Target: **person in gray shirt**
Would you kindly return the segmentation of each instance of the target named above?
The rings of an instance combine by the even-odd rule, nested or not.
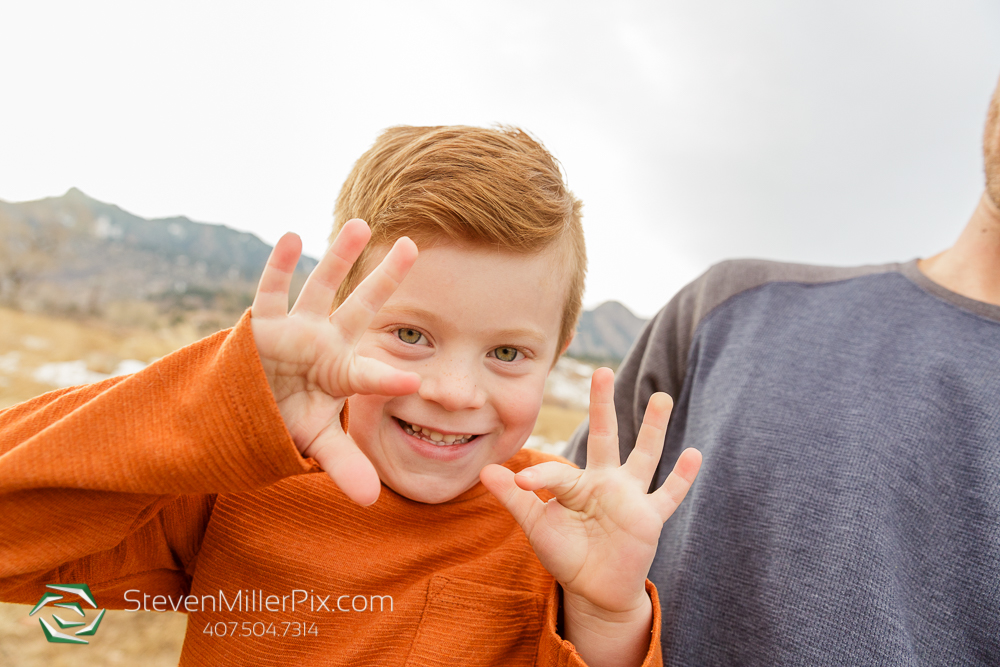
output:
[[[665,665],[1000,665],[1000,146],[1000,82],[990,105],[984,140],[986,191],[955,245],[934,257],[899,264],[835,268],[746,260],[721,262],[679,292],[647,326],[621,366],[614,389],[622,459],[631,451],[649,396],[663,390],[676,399],[663,456],[651,489],[660,486],[684,447],[697,447],[705,456],[701,472],[686,500],[664,527],[650,575],[661,596]],[[586,461],[587,423],[571,439],[567,456],[582,466]]]

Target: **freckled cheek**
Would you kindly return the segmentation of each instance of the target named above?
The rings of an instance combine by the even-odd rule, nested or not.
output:
[[[540,409],[542,398],[542,388],[531,387],[518,390],[512,390],[503,395],[498,402],[497,409],[506,432],[525,436],[530,433],[534,426]]]

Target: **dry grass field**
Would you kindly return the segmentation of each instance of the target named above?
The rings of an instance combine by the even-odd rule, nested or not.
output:
[[[113,325],[98,321],[85,322],[0,309],[0,410],[56,388],[50,382],[76,378],[96,379],[127,367],[127,359],[147,363],[199,338],[198,328],[183,323],[158,329]],[[43,667],[117,665],[167,666],[177,664],[186,625],[186,615],[175,613],[109,611],[89,646],[46,643],[37,616],[28,618],[29,606],[0,603],[0,664],[4,667]],[[548,391],[529,446],[557,452],[586,415],[578,395],[586,389],[572,385],[579,382],[587,369],[571,364],[559,379],[562,384]]]
[[[135,327],[112,326],[101,322],[84,322],[26,313],[0,308],[0,409],[18,403],[55,388],[52,384],[39,381],[35,376],[42,365],[57,362],[81,362],[89,372],[109,374],[124,360],[133,359],[147,363],[197,339],[195,328],[183,324],[157,330]]]
[[[26,605],[0,604],[0,663],[6,667],[84,667],[111,666],[174,667],[178,662],[186,624],[186,615],[177,613],[108,611],[96,635],[90,638],[90,645],[75,645],[48,643],[44,638],[38,619],[41,613],[28,617],[31,607]]]

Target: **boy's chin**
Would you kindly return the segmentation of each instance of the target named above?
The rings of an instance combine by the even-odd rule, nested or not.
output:
[[[423,476],[397,480],[383,480],[383,483],[399,495],[413,501],[428,504],[438,504],[447,502],[461,495],[479,483],[478,477],[470,483],[463,485],[462,481],[454,479],[443,479],[439,480],[429,479]]]

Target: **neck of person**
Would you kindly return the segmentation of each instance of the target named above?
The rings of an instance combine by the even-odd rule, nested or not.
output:
[[[1000,209],[985,191],[977,207],[955,244],[950,248],[932,257],[918,261],[918,269],[931,280],[956,293],[971,299],[1000,306]]]

